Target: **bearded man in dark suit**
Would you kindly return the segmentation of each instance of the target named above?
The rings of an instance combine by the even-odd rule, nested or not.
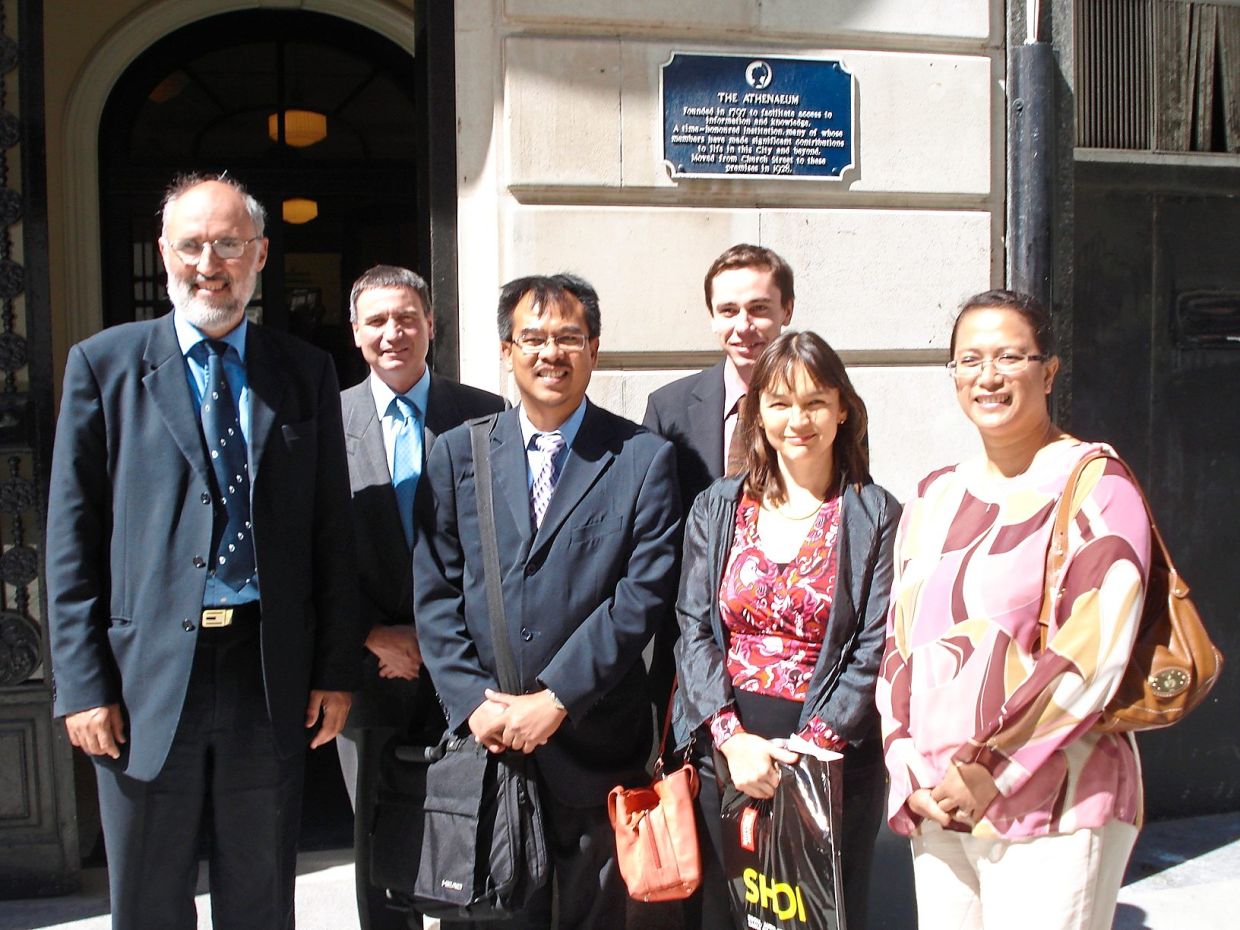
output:
[[[70,740],[96,762],[115,929],[191,930],[197,925],[193,900],[200,834],[209,837],[213,925],[231,930],[292,928],[296,853],[305,751],[331,742],[345,722],[358,676],[357,582],[338,386],[329,356],[290,336],[246,321],[246,308],[267,255],[264,208],[231,177],[195,175],[176,179],[165,195],[160,245],[173,312],[159,319],[116,326],[75,345],[69,353],[53,458],[46,549],[56,714],[64,716]]]

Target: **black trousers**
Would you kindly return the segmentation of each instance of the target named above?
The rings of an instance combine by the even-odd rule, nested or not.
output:
[[[404,930],[410,925],[408,912],[389,908],[385,890],[370,883],[370,830],[374,815],[377,790],[377,777],[383,746],[401,730],[395,727],[369,727],[362,729],[347,729],[337,737],[336,744],[342,771],[354,812],[355,889],[360,930]]]
[[[390,907],[386,890],[371,883],[370,833],[373,827],[383,749],[396,736],[415,744],[433,745],[443,733],[446,723],[429,676],[424,669],[416,688],[403,687],[395,693],[365,694],[355,699],[354,710],[363,702],[370,702],[369,707],[362,706],[362,726],[346,727],[335,741],[342,773],[354,813],[355,889],[360,930],[404,930],[422,925],[421,915],[414,911]],[[459,929],[471,926],[461,922],[443,922],[443,926]]]
[[[575,808],[558,803],[540,780],[541,795],[552,878],[531,903],[519,916],[494,926],[510,930],[608,930],[624,930],[628,925],[626,915],[628,896],[616,862],[615,835],[609,821],[605,806]]]
[[[107,855],[114,930],[193,930],[197,925],[193,896],[197,882],[200,835],[208,838],[212,921],[215,930],[277,930],[294,927],[294,884],[305,752],[284,759],[277,754],[264,694],[257,623],[220,630],[200,630],[186,698],[168,758],[158,777],[148,783],[135,780],[104,763],[97,765],[99,797]]]

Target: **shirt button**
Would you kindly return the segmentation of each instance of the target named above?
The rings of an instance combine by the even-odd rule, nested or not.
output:
[[[532,631],[525,627],[522,627],[521,632],[521,636],[524,641],[529,642],[535,637]]]
[[[211,502],[211,495],[207,492],[203,491],[200,496],[200,502],[205,505],[209,505]]]
[[[188,632],[192,632],[195,628],[195,624],[189,619],[185,618],[182,623],[182,627],[184,631]]]
[[[199,555],[194,555],[192,562],[193,566],[200,569],[205,567],[206,565],[205,559]]]

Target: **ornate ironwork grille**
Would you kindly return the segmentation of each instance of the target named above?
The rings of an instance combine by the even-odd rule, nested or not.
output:
[[[74,884],[78,868],[71,765],[64,733],[51,717],[51,684],[43,623],[46,602],[40,570],[52,427],[50,332],[47,279],[47,236],[42,84],[42,5],[36,0],[0,0],[0,898],[62,892]]]

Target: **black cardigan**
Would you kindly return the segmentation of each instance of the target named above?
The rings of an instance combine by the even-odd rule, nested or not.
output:
[[[889,492],[873,483],[845,488],[842,506],[836,585],[823,647],[811,679],[799,727],[816,715],[853,746],[878,736],[878,716],[873,696],[884,644],[887,607],[891,585],[894,539],[901,506]],[[681,633],[675,649],[679,684],[679,710],[691,732],[733,701],[732,683],[726,667],[726,647],[719,602],[720,583],[734,536],[736,515],[742,491],[743,475],[718,479],[696,499],[685,522],[682,569],[676,610]]]

